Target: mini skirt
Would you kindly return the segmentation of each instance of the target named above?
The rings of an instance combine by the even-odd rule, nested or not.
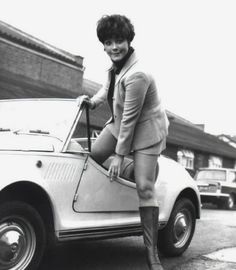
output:
[[[135,152],[137,152],[147,155],[160,155],[162,151],[166,148],[166,138],[163,139],[157,143],[149,147],[142,149],[135,150]]]

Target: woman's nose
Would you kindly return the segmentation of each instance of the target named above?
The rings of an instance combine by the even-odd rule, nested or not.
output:
[[[118,43],[114,42],[112,44],[112,49],[117,49],[117,44]]]

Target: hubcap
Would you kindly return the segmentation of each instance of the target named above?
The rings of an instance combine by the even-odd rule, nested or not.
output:
[[[176,248],[180,248],[184,246],[188,240],[191,233],[192,225],[192,220],[191,215],[187,210],[185,211],[179,212],[176,216],[174,224],[173,232],[174,236],[174,244]]]
[[[36,239],[34,231],[32,227],[29,223],[24,220],[20,220],[16,221],[6,221],[0,225],[0,269],[7,270],[14,270],[18,269],[21,270],[25,269],[31,260],[35,251],[36,245]]]

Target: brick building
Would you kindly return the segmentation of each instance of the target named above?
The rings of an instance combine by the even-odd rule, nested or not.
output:
[[[0,99],[9,98],[44,97],[73,97],[78,96],[82,89],[83,73],[84,73],[83,60],[82,56],[75,56],[69,53],[54,47],[11,26],[5,23],[0,21]]]
[[[236,136],[232,136],[224,134],[221,134],[217,136],[218,138],[227,143],[233,147],[236,148]]]

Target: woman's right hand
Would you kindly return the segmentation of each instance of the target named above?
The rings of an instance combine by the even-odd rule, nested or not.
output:
[[[95,107],[95,102],[91,100],[89,96],[87,95],[82,95],[77,98],[77,103],[78,105],[82,103],[83,102],[84,102],[88,105],[90,109],[94,109]]]

